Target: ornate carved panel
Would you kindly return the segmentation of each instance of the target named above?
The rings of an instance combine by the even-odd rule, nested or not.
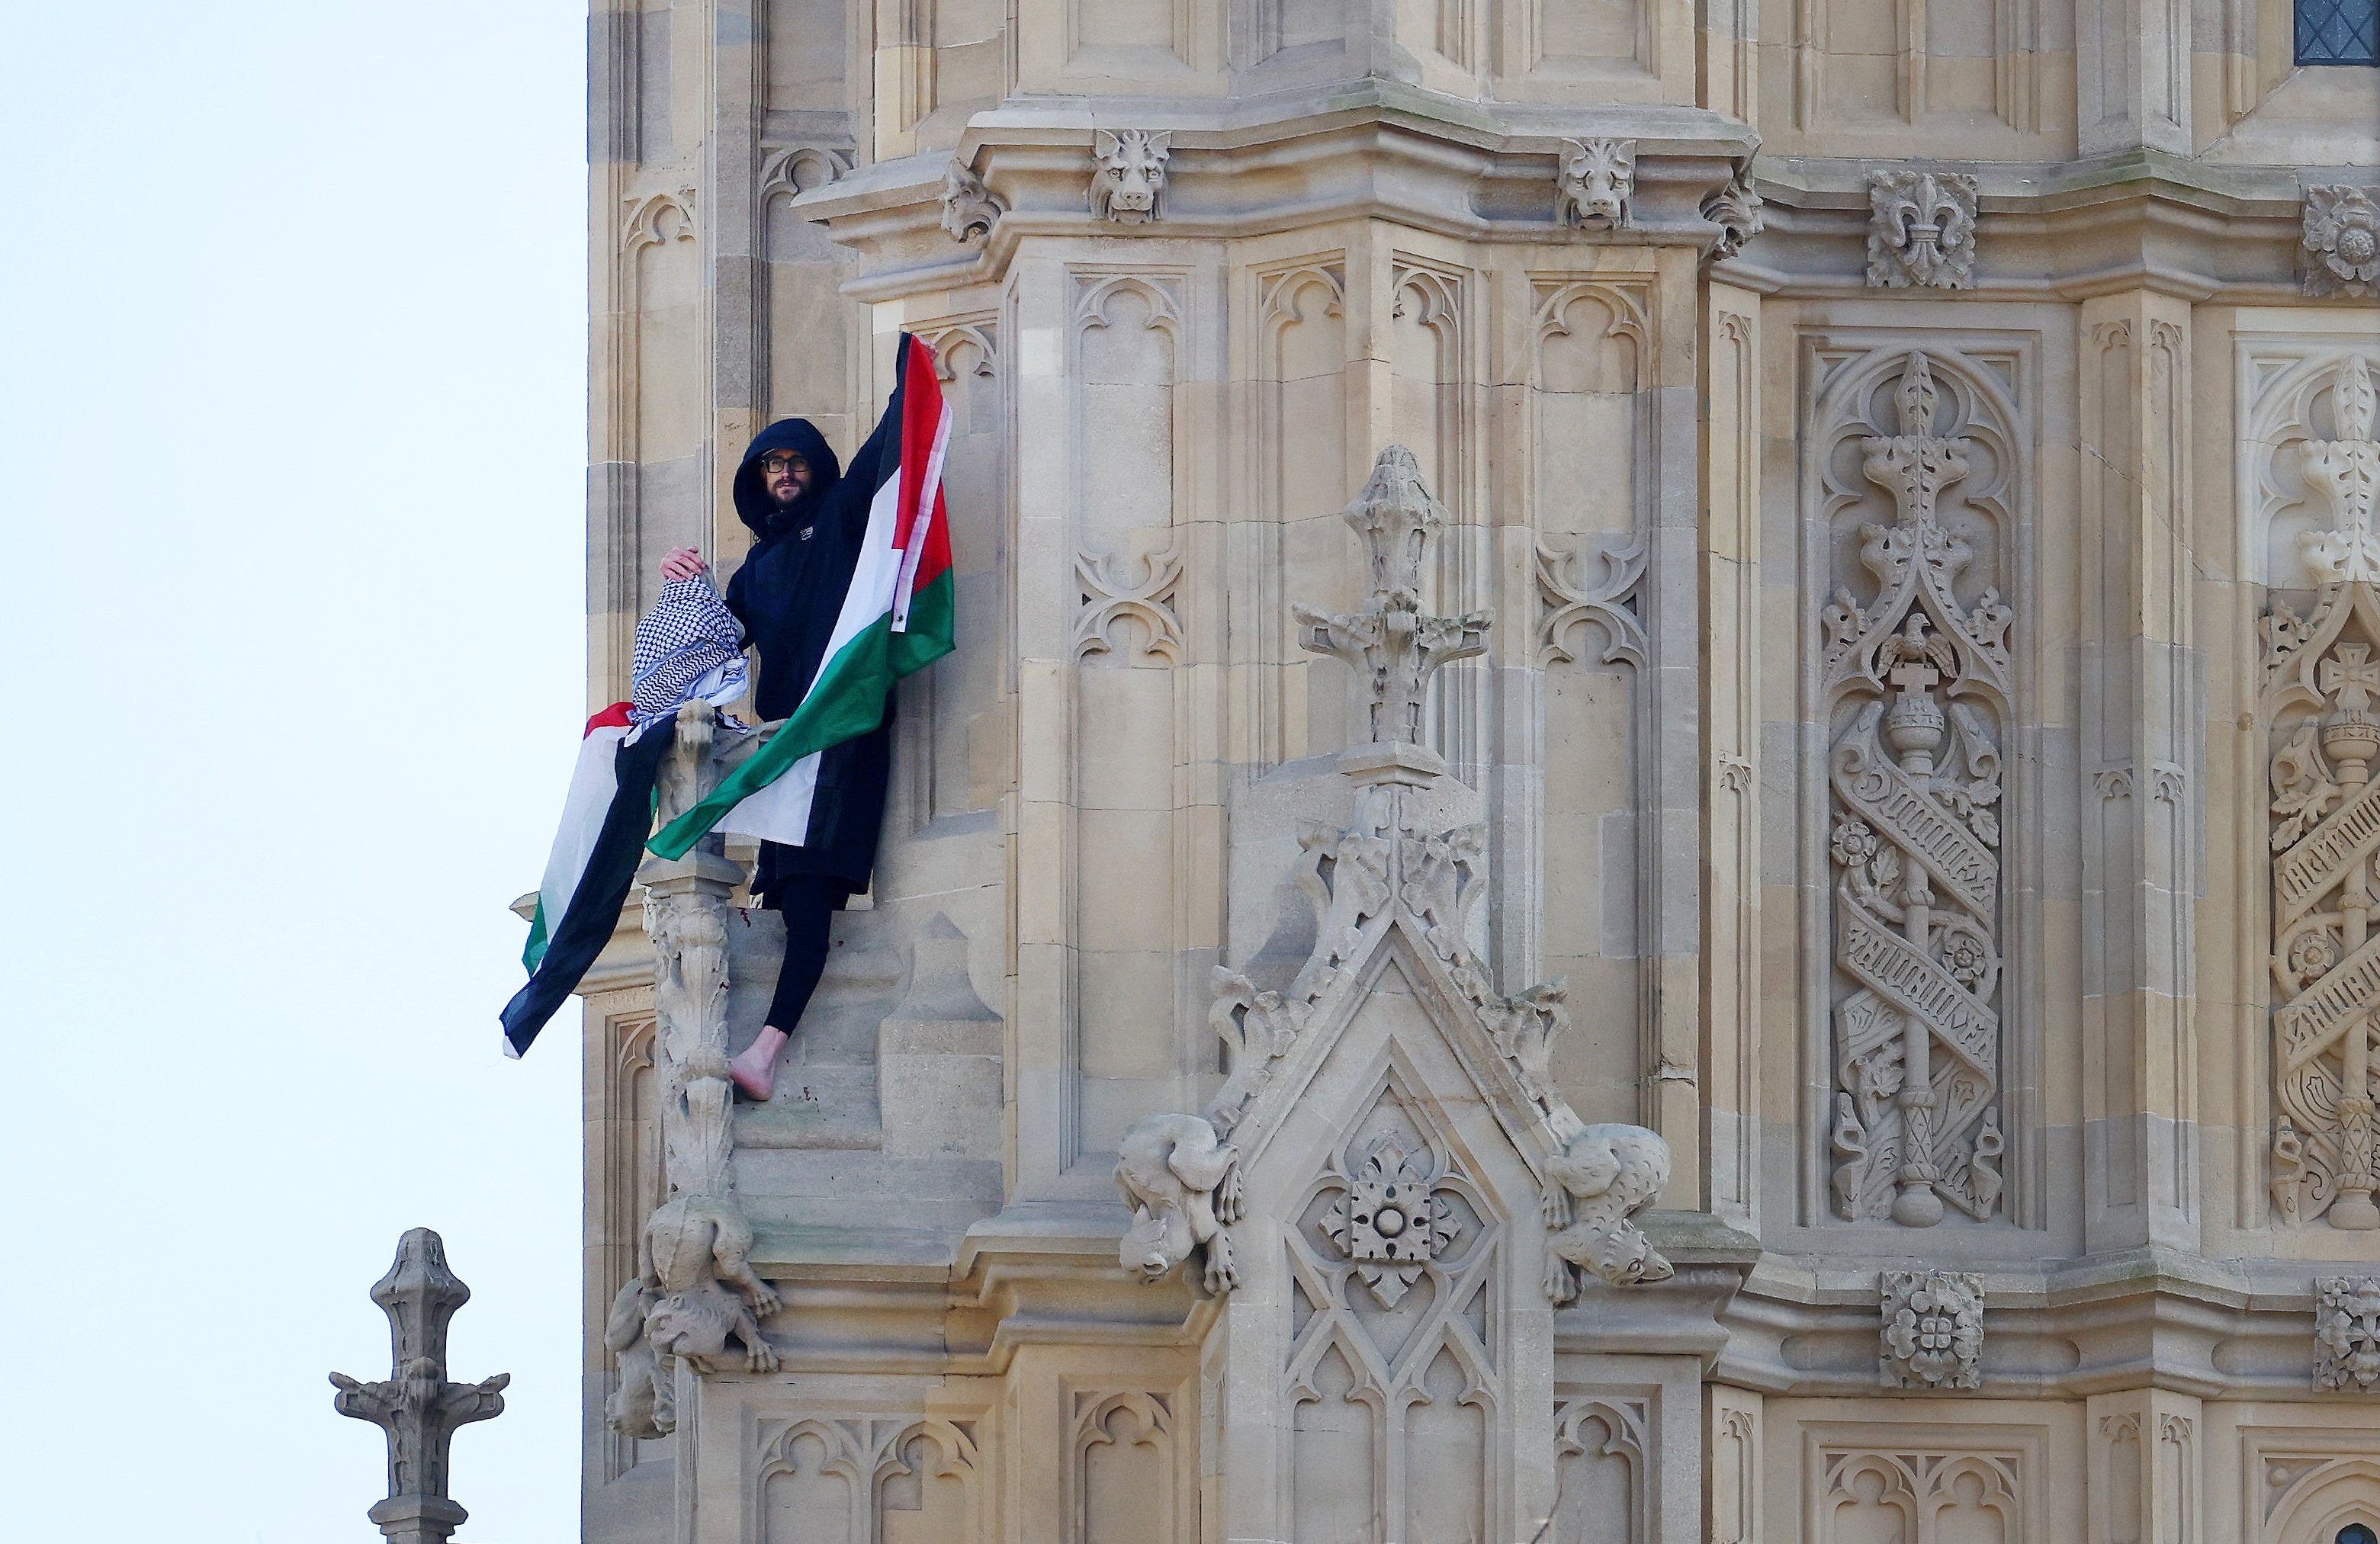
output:
[[[2330,586],[2309,618],[2277,598],[2265,623],[2265,682],[2260,706],[2271,736],[2270,781],[2273,863],[2274,1056],[2277,1108],[2273,1144],[2272,1198],[2285,1225],[2327,1219],[2333,1226],[2363,1231],[2380,1227],[2380,1210],[2371,1197],[2375,1185],[2372,1006],[2380,997],[2380,941],[2370,922],[2380,891],[2374,869],[2380,849],[2380,785],[2372,775],[2380,745],[2380,593],[2366,580]]]
[[[1834,1212],[1844,1220],[1933,1226],[1949,1207],[1979,1222],[1997,1215],[2001,1201],[2004,937],[2002,748],[2015,720],[2013,507],[2021,456],[1989,372],[1955,357],[1887,349],[1838,365],[1809,428],[1807,487],[1824,528],[1833,592],[1819,607],[1815,714],[1828,724],[1827,848],[1833,881],[1827,945],[1833,965],[1829,1182]]]
[[[1392,1072],[1307,1192],[1287,1237],[1294,1326],[1284,1375],[1297,1415],[1301,1538],[1342,1537],[1323,1527],[1308,1534],[1305,1496],[1320,1494],[1321,1478],[1306,1474],[1308,1432],[1318,1461],[1342,1465],[1341,1487],[1367,1472],[1396,1491],[1408,1526],[1393,1537],[1485,1538],[1487,1433],[1494,1424],[1504,1380],[1496,1364],[1497,1266],[1504,1231],[1486,1191],[1429,1111]],[[1327,1514],[1342,1522],[1364,1510],[1356,1492],[1339,1493]],[[1362,1406],[1360,1454],[1351,1406]]]

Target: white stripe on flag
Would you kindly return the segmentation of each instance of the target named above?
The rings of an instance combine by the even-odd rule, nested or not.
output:
[[[904,550],[892,603],[892,631],[905,632],[914,594],[915,579],[930,524],[942,474],[953,420],[953,411],[946,401],[942,402],[934,441],[929,454],[921,488],[919,505],[910,528],[908,546]]]
[[[742,834],[795,846],[806,842],[823,752],[813,752],[729,809],[713,829],[719,832]]]
[[[564,811],[540,883],[540,894],[549,940],[558,930],[591,856],[617,788],[614,759],[618,748],[629,732],[625,727],[606,725],[596,728],[585,736],[565,802]]]

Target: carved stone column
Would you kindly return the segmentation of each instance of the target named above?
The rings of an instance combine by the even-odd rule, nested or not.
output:
[[[2192,1248],[2198,1234],[2193,928],[2199,784],[2203,782],[2203,670],[2195,646],[2188,482],[2190,305],[2138,290],[2093,299],[2082,307],[2080,371],[2082,614],[2082,857],[2086,914],[2083,1002],[2087,1239],[2095,1251],[2158,1243]]]

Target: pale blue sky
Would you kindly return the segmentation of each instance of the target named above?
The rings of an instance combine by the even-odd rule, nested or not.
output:
[[[245,5],[16,3],[0,9],[0,140],[9,147],[0,286],[0,604],[13,711],[0,933],[11,1067],[0,1124],[0,1322],[9,1326],[12,1418],[0,1457],[8,1538],[92,1544],[318,1544],[378,1538],[362,1512],[383,1492],[379,1431],[332,1414],[326,1370],[385,1376],[385,1322],[365,1295],[407,1225],[435,1226],[475,1295],[454,1332],[455,1375],[514,1374],[507,1414],[457,1438],[454,1484],[474,1544],[557,1544],[576,1537],[579,1314],[578,1015],[574,1005],[523,1064],[501,1059],[493,1014],[517,982],[521,926],[504,906],[536,881],[583,715],[584,6],[574,0],[256,0]]]

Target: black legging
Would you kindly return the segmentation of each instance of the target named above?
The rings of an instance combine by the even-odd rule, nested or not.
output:
[[[832,918],[851,892],[843,881],[816,875],[791,875],[781,877],[769,892],[768,906],[781,913],[787,931],[785,954],[765,1023],[790,1035],[794,1032],[821,977],[829,950]]]

